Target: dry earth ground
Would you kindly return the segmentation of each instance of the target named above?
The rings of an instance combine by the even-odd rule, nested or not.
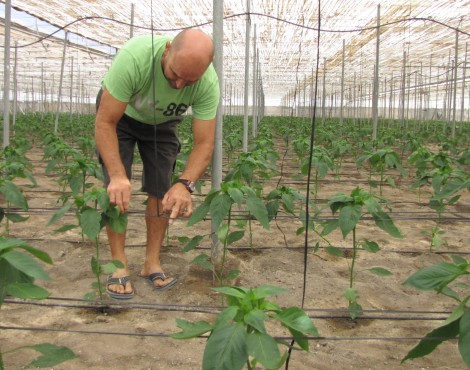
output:
[[[39,302],[45,305],[5,303],[0,312],[0,325],[20,328],[0,331],[0,344],[2,353],[16,347],[47,342],[69,347],[78,355],[77,359],[58,365],[53,369],[168,369],[191,370],[200,368],[206,339],[179,341],[166,336],[176,331],[175,318],[212,321],[215,316],[207,306],[220,306],[220,297],[211,290],[213,286],[212,275],[189,262],[202,251],[184,252],[178,237],[209,233],[211,223],[207,222],[188,228],[184,220],[178,220],[169,230],[169,241],[163,249],[162,262],[165,270],[180,280],[173,288],[164,292],[154,292],[137,276],[144,256],[145,233],[142,201],[144,196],[138,193],[139,181],[134,181],[133,209],[129,217],[128,244],[127,250],[136,294],[134,299],[105,311],[74,306],[83,303],[63,299],[80,299],[90,290],[94,277],[90,268],[90,259],[95,252],[93,242],[82,242],[77,230],[59,234],[53,231],[58,225],[46,226],[59,197],[58,186],[52,177],[45,176],[41,149],[35,148],[28,155],[34,164],[38,188],[25,190],[31,208],[29,221],[12,225],[11,235],[24,240],[50,254],[55,264],[45,267],[53,280],[41,284],[57,298]],[[376,241],[382,250],[375,254],[360,251],[356,267],[362,271],[357,277],[356,286],[360,294],[360,302],[366,311],[363,318],[350,321],[345,313],[336,311],[345,308],[347,303],[341,296],[348,283],[348,259],[331,256],[322,249],[315,253],[310,250],[307,255],[305,308],[313,317],[322,339],[310,340],[310,353],[294,352],[288,368],[296,370],[389,369],[465,369],[455,341],[445,342],[431,356],[399,364],[401,360],[420,338],[437,326],[455,305],[451,300],[431,292],[421,292],[402,285],[403,280],[418,269],[432,264],[450,260],[449,252],[468,252],[470,244],[470,230],[468,219],[470,200],[468,192],[464,194],[457,207],[450,210],[448,217],[466,217],[468,222],[448,221],[443,224],[447,244],[434,252],[429,251],[430,239],[420,234],[421,229],[431,230],[433,214],[426,205],[418,203],[416,192],[408,189],[409,179],[404,179],[399,189],[385,188],[385,194],[393,203],[393,216],[406,238],[394,239],[369,222],[362,222],[357,235]],[[269,284],[287,288],[288,292],[273,299],[283,306],[300,306],[303,292],[304,236],[295,234],[300,222],[288,217],[279,219],[278,228],[273,222],[270,230],[264,230],[254,223],[253,248],[248,248],[248,239],[244,238],[228,256],[229,265],[242,271],[235,284],[246,288]],[[330,176],[320,183],[319,198],[324,198],[339,191],[348,193],[359,184],[367,189],[365,178],[358,173],[353,163],[348,163],[338,177]],[[6,369],[19,369],[39,354],[31,350],[24,349],[4,356]],[[393,272],[393,277],[377,277],[364,270],[374,266],[380,266]],[[104,233],[101,238],[101,254],[103,262],[111,258]],[[350,239],[344,241],[336,231],[330,239],[337,246],[349,246]],[[272,328],[272,334],[287,335],[276,327]],[[320,240],[311,234],[311,246]],[[73,222],[73,214],[60,222]],[[105,297],[114,304],[121,303]],[[203,197],[195,196],[197,202]]]

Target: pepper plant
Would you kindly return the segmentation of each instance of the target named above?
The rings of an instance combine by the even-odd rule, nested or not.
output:
[[[428,205],[436,212],[437,219],[431,231],[423,230],[422,233],[426,235],[430,235],[431,239],[430,250],[434,248],[438,248],[441,244],[443,240],[441,236],[446,232],[440,228],[442,214],[447,206],[455,204],[460,199],[460,195],[453,195],[457,189],[452,189],[452,183],[449,183],[450,180],[458,178],[462,176],[462,170],[454,169],[456,162],[442,150],[437,153],[434,153],[424,160],[423,166],[428,165],[419,172],[419,178],[412,184],[412,188],[420,187],[426,184],[431,184],[431,197]]]
[[[268,210],[259,195],[251,188],[245,185],[240,181],[227,181],[222,183],[220,189],[215,189],[211,190],[201,205],[196,209],[187,224],[191,226],[205,219],[209,213],[218,238],[223,244],[223,254],[220,266],[216,266],[216,261],[212,261],[209,256],[203,253],[196,257],[192,262],[212,271],[216,280],[222,285],[225,279],[230,281],[237,276],[239,271],[231,271],[224,275],[224,268],[226,260],[226,256],[229,245],[243,238],[245,234],[245,230],[232,230],[238,225],[232,211],[235,204],[240,210],[245,206],[251,216],[258,220],[264,228],[269,229],[269,225]],[[188,241],[183,251],[188,251],[194,249],[203,239],[206,235],[197,235]],[[243,226],[243,223],[239,223],[238,226]],[[250,239],[252,234],[250,229]]]
[[[428,291],[434,290],[437,294],[441,294],[455,301],[457,305],[444,322],[430,332],[402,359],[402,363],[405,361],[429,355],[444,341],[451,341],[458,337],[458,349],[466,366],[470,368],[470,307],[469,303],[470,297],[470,262],[459,256],[452,256],[452,262],[445,262],[423,268],[411,275],[403,284],[407,285],[419,290]]]
[[[203,357],[202,370],[239,370],[245,367],[250,370],[257,368],[258,363],[268,369],[279,369],[288,358],[288,350],[281,354],[279,350],[279,344],[288,346],[288,344],[270,335],[266,327],[267,320],[276,322],[288,330],[298,344],[296,349],[308,351],[309,347],[308,337],[315,337],[319,335],[314,323],[302,309],[296,307],[282,308],[273,302],[266,300],[266,298],[282,293],[286,289],[270,286],[263,286],[251,289],[229,286],[212,289],[228,297],[228,306],[217,317],[212,325],[204,320],[193,323],[180,319],[176,320],[178,326],[183,331],[170,335],[176,339],[191,339],[209,333],[209,337],[205,348]]]
[[[3,195],[6,202],[6,207],[2,209],[1,218],[6,217],[5,230],[6,235],[9,236],[9,222],[22,222],[28,218],[23,216],[13,210],[11,206],[16,206],[26,211],[28,207],[26,200],[20,188],[14,182],[15,179],[28,179],[33,187],[37,185],[34,177],[32,173],[32,165],[25,155],[28,145],[24,142],[21,147],[7,146],[0,151],[0,193]],[[17,142],[20,140],[17,138]]]
[[[104,188],[94,188],[81,195],[77,194],[73,196],[73,200],[68,200],[63,207],[56,212],[50,220],[48,225],[52,225],[65,215],[74,206],[78,224],[66,224],[55,231],[62,232],[80,227],[82,235],[86,235],[89,239],[94,241],[96,254],[91,259],[91,269],[97,280],[91,285],[95,290],[85,295],[86,299],[94,299],[96,296],[95,291],[97,291],[100,299],[103,300],[103,288],[100,279],[100,274],[111,274],[118,268],[124,267],[120,261],[114,260],[104,265],[100,265],[99,235],[102,228],[108,225],[115,231],[122,234],[126,229],[127,223],[127,214],[120,213],[118,208],[110,203],[108,194]]]
[[[359,296],[357,291],[354,287],[354,281],[358,273],[355,269],[357,254],[360,248],[373,253],[379,252],[380,248],[376,242],[366,239],[361,242],[357,233],[357,226],[362,217],[366,215],[370,215],[378,227],[392,236],[400,238],[402,235],[387,212],[382,209],[380,202],[384,202],[385,198],[374,195],[356,187],[349,195],[342,193],[338,193],[329,199],[329,206],[334,216],[339,211],[338,218],[325,222],[324,227],[322,232],[322,236],[327,235],[337,228],[341,230],[344,239],[352,232],[352,239],[351,243],[352,251],[352,259],[349,268],[349,286],[342,295],[350,302],[348,307],[351,318],[355,318],[362,313],[362,308],[358,301]],[[367,270],[376,275],[383,276],[391,275],[391,272],[381,267],[374,267]]]
[[[372,151],[367,151],[357,159],[356,163],[358,167],[364,166],[367,161],[369,168],[369,181],[370,189],[377,186],[378,182],[379,194],[383,196],[383,184],[388,183],[392,188],[396,186],[394,178],[390,175],[386,175],[386,170],[393,169],[398,169],[402,175],[403,173],[400,157],[392,148],[382,148]],[[377,174],[379,178],[377,182],[372,179],[373,174]]]

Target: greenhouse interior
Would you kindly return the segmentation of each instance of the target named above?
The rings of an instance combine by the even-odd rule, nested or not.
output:
[[[470,36],[470,0],[314,0],[201,0],[193,1],[9,0],[0,2],[2,24],[2,149],[0,153],[0,370],[27,368],[84,369],[296,369],[470,369],[470,72],[467,61]],[[144,84],[148,90],[146,103],[139,101]]]

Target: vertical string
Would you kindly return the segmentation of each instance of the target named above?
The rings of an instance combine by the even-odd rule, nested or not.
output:
[[[309,221],[310,217],[309,213],[310,209],[309,205],[310,201],[310,183],[311,179],[312,157],[314,146],[317,103],[318,82],[320,51],[321,18],[321,0],[318,0],[318,19],[317,42],[316,49],[317,53],[316,57],[315,80],[314,101],[311,122],[311,131],[310,142],[309,159],[306,196],[305,236],[304,243],[304,261],[303,282],[303,286],[301,307],[304,307],[306,292],[307,265],[308,251]],[[296,339],[293,339],[289,348],[289,354],[286,362],[285,369],[288,370],[292,351]]]
[[[153,132],[154,148],[155,170],[155,176],[157,184],[157,189],[159,189],[160,177],[159,179],[157,167],[158,161],[157,138],[157,127],[156,111],[155,107],[156,103],[156,74],[155,70],[156,66],[154,46],[154,36],[153,13],[153,0],[151,0],[150,2],[151,10],[150,8],[151,22],[151,54],[152,61],[151,66],[152,70],[151,74],[152,80],[151,89],[152,87],[152,96],[153,122]],[[160,205],[157,198],[157,212],[156,216],[159,217],[161,214],[160,209]]]

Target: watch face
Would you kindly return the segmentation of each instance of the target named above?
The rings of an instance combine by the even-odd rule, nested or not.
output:
[[[191,192],[191,193],[195,191],[195,183],[190,180],[186,179],[178,179],[178,182],[183,183],[186,187],[189,192]]]
[[[189,190],[191,193],[195,191],[195,183],[191,181],[187,184],[188,191]]]

